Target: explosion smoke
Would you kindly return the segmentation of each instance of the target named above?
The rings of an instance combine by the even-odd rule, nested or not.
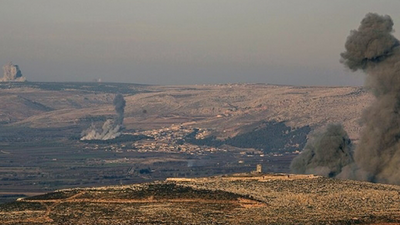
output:
[[[115,111],[117,112],[118,116],[115,122],[118,125],[122,125],[124,117],[124,110],[126,103],[126,102],[121,94],[117,94],[114,99],[113,102],[113,103],[115,107]]]
[[[351,149],[351,142],[346,132],[345,132],[341,124],[329,124],[325,132],[315,134],[311,137],[300,155],[293,159],[290,167],[292,172],[304,174],[315,174],[330,177],[334,177],[341,173],[343,168],[354,162]]]
[[[10,82],[8,81],[17,82],[21,82],[26,81],[26,78],[22,76],[21,70],[20,70],[18,65],[13,65],[10,61],[9,63],[3,66],[3,76],[4,77],[0,78],[0,82]]]
[[[368,181],[397,184],[400,184],[400,87],[400,52],[399,41],[392,35],[392,31],[393,22],[389,15],[381,16],[377,14],[369,13],[362,21],[360,27],[356,30],[352,31],[345,44],[346,52],[341,54],[342,60],[340,61],[353,71],[362,70],[366,73],[366,87],[372,91],[376,98],[374,102],[362,115],[363,129],[359,143],[355,151],[355,161],[358,168],[367,173],[367,177]]]
[[[93,123],[90,128],[82,132],[82,138],[79,140],[106,140],[113,139],[121,135],[120,131],[122,127],[123,123],[124,115],[124,110],[126,103],[126,102],[121,94],[117,94],[114,99],[113,102],[117,116],[115,120],[111,120],[111,119],[106,120],[101,129],[97,129]]]
[[[364,180],[383,183],[400,184],[400,42],[392,34],[393,22],[389,15],[382,16],[369,12],[362,21],[358,29],[351,31],[345,45],[346,51],[341,54],[341,61],[345,66],[354,71],[361,70],[367,74],[365,85],[376,97],[372,105],[365,110],[361,119],[363,127],[359,143],[354,152],[354,163],[347,161],[347,166],[341,162],[341,173],[337,175],[338,169],[332,170],[332,165],[332,160],[324,161],[330,157],[334,157],[337,151],[332,151],[330,147],[318,154],[318,146],[324,145],[324,137],[319,138],[307,145],[302,154],[293,160],[291,167],[294,172],[303,173],[318,173],[319,168],[327,168],[340,178]],[[337,147],[339,142],[334,139],[328,146]],[[331,133],[328,126],[327,134]],[[319,155],[323,155],[322,161]]]

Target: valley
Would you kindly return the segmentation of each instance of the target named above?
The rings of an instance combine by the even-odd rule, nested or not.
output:
[[[62,188],[98,186],[136,183],[160,180],[170,177],[197,177],[253,171],[257,164],[262,164],[264,172],[289,172],[289,164],[304,146],[310,133],[323,127],[329,123],[343,123],[353,141],[357,142],[360,125],[357,121],[363,109],[372,100],[371,96],[360,87],[299,87],[262,84],[192,85],[188,86],[155,86],[131,84],[103,83],[40,83],[32,82],[16,83],[0,83],[0,102],[3,106],[0,111],[0,190],[13,196],[17,193],[21,195],[47,192]],[[81,133],[92,125],[100,126],[108,119],[115,117],[112,102],[117,93],[122,93],[126,101],[123,135],[115,139],[103,141],[81,141]],[[4,201],[8,201],[10,195],[4,194]]]

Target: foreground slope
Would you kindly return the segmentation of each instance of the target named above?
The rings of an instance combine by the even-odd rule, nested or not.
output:
[[[169,224],[173,223],[184,224],[291,224],[295,223],[306,224],[355,224],[400,222],[400,187],[396,186],[361,182],[336,180],[313,176],[297,175],[246,175],[223,176],[208,178],[186,179],[171,179],[163,182],[99,188],[69,189],[29,198],[6,204],[0,206],[0,223],[5,224]]]

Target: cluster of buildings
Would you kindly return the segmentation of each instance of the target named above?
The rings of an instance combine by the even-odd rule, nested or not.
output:
[[[193,138],[200,139],[206,138],[211,132],[207,129],[196,129],[191,127],[187,127],[180,125],[172,125],[170,127],[140,132],[135,133],[135,135],[145,135],[154,139],[149,140],[142,140],[132,143],[132,149],[128,149],[127,151],[150,152],[172,152],[176,153],[181,152],[192,154],[201,155],[207,152],[207,153],[221,151],[227,151],[215,147],[196,145],[185,142],[185,138],[189,136]]]
[[[105,146],[97,144],[93,146],[87,146],[84,148],[88,148],[109,151],[118,153],[127,152],[158,152],[181,153],[186,153],[194,155],[202,155],[206,153],[211,153],[219,151],[223,151],[225,152],[228,150],[209,146],[187,143],[185,139],[189,138],[202,139],[208,137],[212,132],[208,129],[200,129],[178,125],[173,125],[169,127],[132,133],[128,135],[142,136],[146,136],[150,138],[135,141],[131,143],[128,142],[111,144]]]

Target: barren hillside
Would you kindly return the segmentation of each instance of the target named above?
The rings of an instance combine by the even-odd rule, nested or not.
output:
[[[262,121],[283,121],[290,127],[301,127],[309,125],[313,128],[318,128],[329,123],[343,123],[351,138],[357,140],[360,126],[358,121],[363,110],[372,100],[372,96],[358,87],[309,87],[279,86],[263,84],[194,85],[190,86],[143,86],[111,84],[97,88],[96,84],[49,88],[50,86],[28,84],[8,87],[3,86],[0,91],[2,107],[0,111],[1,122],[11,125],[20,125],[38,128],[47,127],[87,126],[87,122],[96,117],[113,115],[112,98],[117,93],[122,92],[127,102],[124,125],[129,129],[151,129],[183,123],[205,128],[215,129],[215,135],[222,138],[231,137],[243,132],[247,132],[255,127]]]
[[[358,121],[363,110],[373,97],[359,87],[302,87],[255,84],[196,85],[186,86],[151,86],[132,84],[102,83],[47,83],[25,82],[23,83],[0,83],[0,102],[4,107],[0,107],[0,158],[2,165],[0,169],[0,189],[13,195],[16,189],[22,195],[33,191],[40,192],[70,187],[136,183],[163,179],[174,176],[193,177],[242,172],[247,172],[258,164],[262,164],[266,172],[288,172],[291,161],[304,146],[309,133],[330,123],[342,122],[353,141],[358,138],[360,127]],[[105,141],[99,140],[81,141],[82,131],[101,127],[107,120],[116,118],[113,100],[117,93],[123,94],[126,104],[123,124],[122,135],[115,139]]]
[[[113,187],[73,189],[64,190],[24,199],[11,203],[0,205],[0,220],[2,224],[180,224],[370,224],[394,222],[400,222],[400,211],[399,186],[376,184],[354,181],[344,181],[325,178],[301,175],[256,175],[242,174],[242,175],[192,179],[176,179],[172,181]]]

